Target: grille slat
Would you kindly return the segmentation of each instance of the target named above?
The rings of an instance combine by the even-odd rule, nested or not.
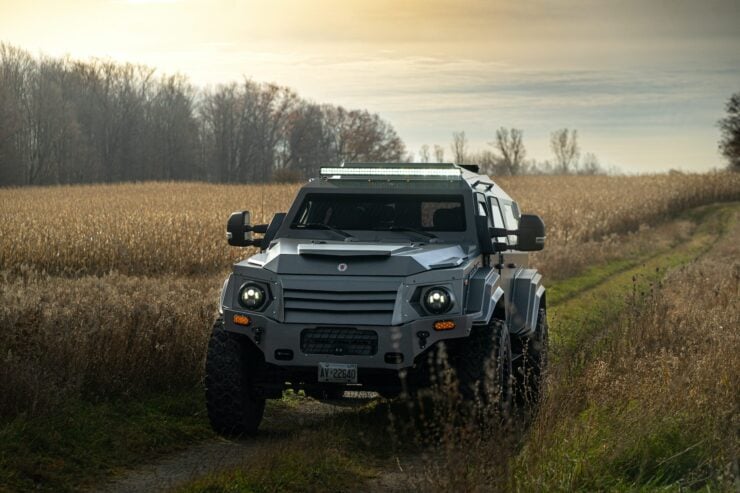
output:
[[[369,356],[377,353],[378,337],[376,332],[368,330],[360,330],[353,328],[342,328],[335,327],[327,328],[305,329],[301,334],[301,350],[307,354],[357,355]]]
[[[307,300],[299,301],[299,300],[285,299],[285,310],[314,311],[339,312],[393,312],[394,302],[356,302],[349,303],[343,302],[313,301]]]
[[[284,304],[284,320],[288,323],[305,323],[367,325],[391,325],[397,294],[400,282],[396,279],[380,282],[376,280],[366,282],[360,278],[336,280],[316,280],[310,284],[307,279],[284,279],[282,293]],[[347,290],[337,290],[337,282],[350,284],[355,289]]]
[[[376,292],[340,292],[318,291],[296,290],[286,290],[284,297],[287,300],[327,300],[337,302],[372,301],[395,301],[396,295],[396,291]]]

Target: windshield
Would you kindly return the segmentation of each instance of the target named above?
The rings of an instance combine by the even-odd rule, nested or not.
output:
[[[446,196],[411,195],[355,194],[348,195],[336,194],[308,194],[304,200],[291,226],[292,229],[323,229],[339,231],[392,231],[423,238],[435,238],[434,232],[461,232],[466,230],[463,197],[458,195]]]

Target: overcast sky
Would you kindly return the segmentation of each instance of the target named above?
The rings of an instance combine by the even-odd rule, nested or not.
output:
[[[740,0],[622,0],[618,1],[472,0],[154,0],[0,0],[0,40],[40,53],[86,58],[92,56],[145,63],[165,73],[180,71],[202,86],[249,78],[289,85],[306,98],[374,111],[391,121],[412,152],[424,144],[449,144],[452,131],[466,130],[473,148],[485,148],[499,126],[523,128],[529,158],[550,159],[549,132],[562,127],[578,128],[583,152],[594,152],[605,166],[614,165],[628,172],[662,171],[671,168],[700,171],[724,165],[717,151],[718,130],[716,124],[731,93],[740,91]]]

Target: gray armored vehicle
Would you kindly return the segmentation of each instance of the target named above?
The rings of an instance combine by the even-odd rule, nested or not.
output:
[[[259,246],[260,252],[235,265],[221,292],[220,307],[208,347],[205,381],[210,423],[217,432],[230,435],[255,433],[262,419],[266,399],[280,398],[286,388],[300,389],[317,398],[340,398],[346,390],[370,390],[390,398],[402,392],[410,394],[429,385],[440,352],[445,354],[448,371],[455,371],[463,399],[486,401],[495,392],[498,405],[519,401],[537,403],[547,352],[546,298],[541,275],[528,267],[528,252],[544,248],[545,226],[538,216],[521,214],[516,202],[475,166],[450,164],[364,163],[321,169],[321,176],[302,187],[288,213],[276,214],[269,225],[251,225],[248,211],[233,213],[227,223],[227,241],[234,246]]]

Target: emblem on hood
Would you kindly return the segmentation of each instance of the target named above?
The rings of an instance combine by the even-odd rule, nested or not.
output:
[[[337,270],[340,272],[344,272],[347,270],[348,266],[346,263],[341,263],[337,265]]]

